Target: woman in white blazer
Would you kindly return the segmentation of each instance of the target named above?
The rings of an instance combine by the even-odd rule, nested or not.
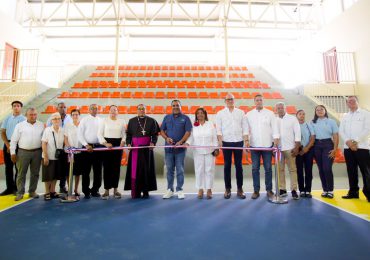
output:
[[[214,178],[215,168],[215,158],[219,153],[219,149],[209,148],[194,148],[193,151],[195,171],[196,181],[196,186],[198,190],[198,198],[202,200],[204,193],[204,189],[208,190],[207,191],[207,199],[212,199],[212,191]],[[195,120],[191,135],[185,144],[191,145],[200,146],[217,146],[218,143],[217,138],[216,129],[213,123],[208,120],[207,113],[205,109],[201,107],[196,110],[195,115]]]

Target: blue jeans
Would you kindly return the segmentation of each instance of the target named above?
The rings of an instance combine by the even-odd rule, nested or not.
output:
[[[176,168],[176,176],[177,182],[176,191],[181,191],[184,183],[184,161],[186,153],[186,150],[180,151],[175,150],[172,152],[165,152],[165,159],[167,170],[167,177],[168,189],[170,189],[174,192],[174,174]]]
[[[265,181],[266,191],[272,191],[272,152],[270,151],[251,151],[252,167],[253,185],[255,193],[260,191],[260,161],[261,155],[263,159],[263,163],[265,171]]]

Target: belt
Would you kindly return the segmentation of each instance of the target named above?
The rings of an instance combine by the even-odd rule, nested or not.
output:
[[[37,151],[42,149],[42,148],[28,149],[19,148],[19,150],[27,151],[28,152],[32,152]]]
[[[315,139],[315,142],[325,142],[332,141],[332,139],[330,138],[326,139]]]

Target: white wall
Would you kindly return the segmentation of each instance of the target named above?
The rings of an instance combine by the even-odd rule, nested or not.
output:
[[[71,68],[75,70],[80,68],[77,66],[71,66],[66,67],[65,63],[61,61],[47,43],[46,43],[39,37],[34,36],[28,31],[24,29],[9,16],[1,11],[5,8],[0,9],[0,49],[4,49],[6,43],[10,44],[16,48],[21,49],[35,49],[39,50],[38,66],[37,81],[47,87],[55,88],[59,87],[61,81],[64,81],[64,77],[68,77],[74,72],[70,72]],[[64,73],[67,69],[68,73]]]

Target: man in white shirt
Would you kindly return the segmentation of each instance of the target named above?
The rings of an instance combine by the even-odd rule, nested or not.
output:
[[[60,167],[61,165],[60,174],[61,172],[59,184],[60,189],[59,193],[67,193],[66,184],[66,179],[69,173],[69,168],[68,157],[67,153],[63,153],[59,159]],[[66,113],[67,109],[67,107],[64,102],[59,102],[57,105],[57,111],[61,116],[61,122],[60,127],[65,130],[65,126],[69,124],[72,124],[73,120],[72,120],[71,116]],[[53,125],[52,124],[51,117],[49,117],[46,124],[48,127]]]
[[[89,108],[89,112],[90,114],[82,119],[78,127],[78,140],[87,150],[87,152],[82,152],[82,161],[83,163],[82,167],[83,171],[82,182],[82,191],[85,195],[85,199],[90,199],[90,196],[96,197],[100,197],[99,189],[100,189],[102,181],[102,172],[103,152],[93,152],[93,148],[104,147],[99,143],[98,136],[98,131],[101,120],[97,115],[98,111],[98,108],[96,104],[91,104]],[[91,167],[93,168],[94,175],[93,186],[90,190],[90,175]]]
[[[27,108],[26,115],[27,120],[16,125],[14,132],[11,138],[10,146],[11,160],[16,164],[19,171],[16,182],[17,184],[17,195],[14,201],[18,201],[22,199],[25,192],[26,175],[29,167],[31,175],[30,177],[29,196],[33,198],[38,198],[39,196],[36,192],[38,182],[41,163],[41,157],[42,153],[41,146],[41,140],[44,129],[43,123],[37,120],[37,112],[35,108]],[[16,151],[18,145],[18,151]]]
[[[219,146],[241,148],[245,145],[248,146],[248,126],[246,120],[244,120],[244,112],[241,110],[235,107],[234,96],[230,93],[226,95],[225,100],[226,107],[217,113],[216,118],[216,126],[218,142]],[[237,186],[237,196],[241,199],[245,199],[246,197],[243,191],[243,176],[242,159],[243,151],[239,149],[223,149],[224,161],[224,171],[225,191],[224,198],[228,200],[231,196],[231,176],[232,154],[234,154],[234,160],[236,172]]]
[[[278,116],[277,121],[278,128],[280,135],[281,160],[279,172],[279,187],[281,196],[287,196],[286,186],[285,179],[285,163],[287,164],[290,175],[291,192],[293,199],[298,200],[299,198],[297,191],[298,187],[297,176],[297,170],[295,162],[295,157],[298,156],[301,138],[301,132],[299,123],[296,117],[291,115],[287,114],[285,110],[285,104],[282,102],[280,102],[275,105]]]
[[[369,203],[370,201],[370,158],[369,149],[370,127],[370,112],[359,108],[357,96],[350,96],[347,100],[347,105],[350,111],[344,115],[341,121],[339,131],[340,135],[344,142],[344,156],[346,161],[347,171],[349,182],[349,189],[348,194],[341,197],[344,199],[352,199],[359,198],[358,173],[358,169],[359,167],[363,178],[363,192]]]
[[[276,119],[273,112],[263,107],[263,99],[262,95],[258,94],[254,98],[255,108],[246,114],[246,119],[248,123],[250,140],[250,147],[255,148],[270,148],[274,145],[276,146],[278,142],[279,134],[276,123]],[[253,184],[254,190],[251,198],[256,199],[261,195],[259,194],[260,188],[260,160],[262,156],[265,172],[265,184],[268,198],[273,197],[272,186],[272,151],[251,151]]]

